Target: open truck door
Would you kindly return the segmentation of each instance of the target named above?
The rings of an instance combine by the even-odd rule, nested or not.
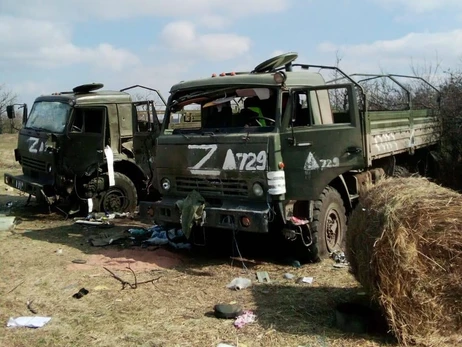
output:
[[[154,182],[155,166],[156,139],[160,133],[162,121],[161,117],[165,111],[166,106],[166,102],[158,90],[140,85],[135,85],[120,90],[125,91],[132,89],[139,88],[146,90],[150,99],[153,93],[154,98],[150,100],[134,101],[132,104],[132,112],[134,113],[133,122],[133,151],[136,162],[149,177],[150,182]]]
[[[101,166],[104,162],[104,149],[106,142],[106,133],[107,111],[106,107],[100,106],[93,106],[89,107],[75,107],[72,116],[68,131],[68,141],[63,142],[63,149],[65,153],[63,157],[63,164],[77,176],[84,175],[94,163],[99,163]]]

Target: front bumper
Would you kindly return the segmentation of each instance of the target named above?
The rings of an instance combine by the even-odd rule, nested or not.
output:
[[[268,233],[268,223],[270,208],[266,203],[256,202],[232,202],[226,201],[219,207],[207,205],[205,209],[206,215],[204,225],[205,227],[226,229],[238,231],[264,233]],[[162,200],[154,203],[154,219],[159,224],[180,224],[180,212],[175,203],[181,198],[164,197]],[[242,217],[247,217],[250,222],[248,226],[242,224]]]
[[[42,197],[44,193],[43,192],[45,186],[52,186],[54,182],[50,182],[46,180],[32,180],[28,177],[23,175],[14,176],[5,172],[4,176],[4,180],[5,184],[28,194],[32,195],[36,197]]]

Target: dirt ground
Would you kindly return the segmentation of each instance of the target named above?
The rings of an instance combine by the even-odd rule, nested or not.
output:
[[[16,135],[0,135],[0,213],[17,216],[14,230],[0,232],[0,298],[1,346],[217,346],[220,342],[238,346],[380,346],[392,344],[382,335],[349,335],[335,328],[334,309],[337,303],[358,299],[361,289],[346,268],[334,269],[331,259],[319,264],[309,264],[296,268],[281,259],[258,252],[258,256],[248,247],[241,256],[259,260],[258,264],[231,261],[228,245],[220,245],[215,251],[199,249],[175,251],[170,248],[142,248],[128,243],[94,248],[87,240],[93,236],[102,234],[110,236],[133,227],[153,225],[130,219],[116,220],[114,228],[106,229],[76,225],[61,214],[32,205],[24,208],[27,197],[7,188],[3,182],[3,172],[20,173],[20,168],[14,161],[13,150],[16,145]],[[211,313],[216,303],[238,303],[246,310],[252,310],[258,319],[254,322],[239,329],[233,326],[233,320],[217,319]],[[51,316],[51,321],[42,328],[6,328],[9,317],[34,316]],[[239,292],[225,287],[234,277],[245,277],[252,280],[252,286]],[[134,283],[133,275],[128,266],[136,274],[138,282],[154,280],[148,283],[139,284],[136,289],[125,288],[102,267],[107,268],[126,281]],[[301,284],[284,278],[284,273],[291,273],[297,278],[307,276],[315,278],[313,284]],[[267,271],[272,283],[257,283],[255,271]],[[79,299],[72,297],[82,288],[88,289],[88,294]],[[258,248],[263,249],[267,244],[261,243]],[[5,206],[12,201],[13,207]]]

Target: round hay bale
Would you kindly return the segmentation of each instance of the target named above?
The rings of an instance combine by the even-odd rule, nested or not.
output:
[[[401,344],[406,345],[414,344],[428,346],[455,345],[461,343],[462,311],[462,195],[451,190],[439,186],[423,178],[416,178],[385,179],[367,189],[351,216],[346,243],[346,255],[351,267],[351,271],[364,288],[381,307],[391,329]]]

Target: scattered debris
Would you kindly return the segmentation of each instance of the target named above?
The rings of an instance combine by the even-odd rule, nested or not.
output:
[[[237,317],[234,323],[234,326],[237,328],[241,328],[246,325],[251,323],[255,322],[256,318],[256,316],[252,311],[248,310],[246,311],[244,311],[243,314]]]
[[[7,231],[14,227],[15,217],[13,216],[7,216],[2,214],[1,216],[0,214],[0,231]]]
[[[243,312],[242,308],[239,305],[235,304],[218,304],[214,306],[214,313],[215,317],[219,318],[228,319],[234,319],[242,314]]]
[[[347,264],[346,256],[345,255],[343,251],[335,251],[331,253],[330,256],[337,264]]]
[[[127,230],[110,236],[98,234],[89,238],[89,241],[92,246],[97,247],[101,247],[113,244],[115,244],[123,240],[126,240],[130,235]]]
[[[271,281],[269,275],[266,271],[262,271],[260,272],[256,272],[256,274],[257,278],[260,283],[271,283]]]
[[[314,278],[312,277],[302,277],[297,280],[297,283],[303,283],[312,284],[314,280]]]
[[[76,222],[75,220],[75,224],[79,224],[86,225],[103,227],[107,228],[108,227],[113,227],[114,225],[115,224],[105,221],[95,221],[81,220],[77,220]]]
[[[289,280],[294,278],[296,276],[290,273],[285,273],[284,276],[285,279],[289,279]]]
[[[75,224],[80,224],[84,225],[97,226],[106,228],[115,226],[114,225],[114,224],[108,221],[113,219],[118,215],[120,216],[121,214],[117,214],[113,213],[111,214],[98,212],[100,213],[91,213],[84,218],[74,218]]]
[[[95,289],[92,290],[99,291],[109,290],[109,288],[107,286],[101,285],[99,285],[93,288]]]
[[[26,304],[29,311],[34,314],[38,314],[36,313],[38,312],[31,307],[33,300],[28,301],[30,300],[28,300]]]
[[[87,262],[86,260],[80,259],[75,259],[71,261],[73,262],[71,263],[82,264],[86,264]]]
[[[90,292],[87,289],[83,288],[81,288],[78,292],[73,295],[74,298],[79,299],[88,294]]]
[[[344,268],[348,268],[348,264],[342,263],[336,263],[332,266],[335,268],[339,268],[337,269]]]
[[[179,242],[185,237],[181,229],[171,229],[166,231],[162,228],[158,226],[154,226],[147,231],[152,232],[152,233],[149,239],[143,241],[142,245],[164,245],[168,244],[176,249],[188,249],[192,248],[190,243]]]
[[[132,284],[122,279],[111,271],[105,267],[102,267],[111,274],[113,278],[114,278],[120,282],[121,282],[122,286],[122,291],[128,285],[131,289],[135,289],[141,284],[150,283],[154,284],[153,283],[161,278],[161,276],[158,277],[153,279],[141,282],[138,282],[137,279],[135,272],[129,267],[126,268],[131,271],[134,277],[134,284]]]
[[[25,282],[23,281],[25,280],[22,281],[19,283],[8,292],[6,293],[8,294],[12,292],[16,289]]]
[[[239,277],[234,279],[227,285],[227,288],[237,290],[241,290],[246,288],[250,286],[251,284],[251,280],[246,278]]]
[[[219,347],[234,347],[236,346],[224,343],[220,343],[216,346]]]
[[[300,261],[299,261],[295,259],[289,259],[287,263],[296,268],[300,268],[301,266],[301,265]]]
[[[55,252],[57,255],[62,255],[63,251],[62,248],[57,249]]]
[[[98,234],[89,238],[89,242],[96,247],[100,247],[123,242],[123,241],[130,240],[131,244],[135,246],[140,246],[145,248],[151,245],[155,245],[162,246],[167,244],[176,249],[190,249],[192,245],[188,242],[183,242],[185,237],[181,229],[172,229],[167,231],[160,226],[154,225],[148,229],[142,228],[132,228],[119,233],[110,235],[111,236]]]
[[[7,323],[7,327],[19,327],[38,328],[42,327],[48,323],[51,319],[51,317],[42,317],[32,316],[30,317],[27,316],[23,317],[9,318],[8,322]]]
[[[264,263],[261,261],[251,259],[247,259],[242,257],[235,257],[231,256],[230,259],[242,262],[256,264],[256,265],[260,265]]]

